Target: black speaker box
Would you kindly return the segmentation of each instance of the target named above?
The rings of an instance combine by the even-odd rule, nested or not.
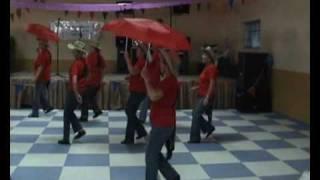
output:
[[[239,67],[238,65],[239,72],[239,76],[237,85],[236,108],[242,112],[271,112],[272,110],[271,80],[272,74],[272,67],[269,62],[270,54],[266,53],[241,52],[240,52],[239,55]],[[254,96],[248,93],[248,89],[254,85],[256,91],[256,95]]]

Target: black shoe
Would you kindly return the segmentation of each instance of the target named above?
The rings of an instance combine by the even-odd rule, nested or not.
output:
[[[121,140],[121,144],[134,144],[134,141],[123,140],[122,142]]]
[[[79,130],[76,135],[73,139],[76,140],[81,138],[82,137],[86,134],[85,130],[81,129],[83,130]]]
[[[215,127],[214,127],[207,133],[206,138],[207,138],[215,131]]]
[[[28,115],[28,118],[38,118],[40,116],[37,114],[30,113],[32,114]]]
[[[50,107],[44,111],[46,114],[52,111],[53,110],[55,109],[52,107]]]
[[[84,122],[88,122],[88,118],[82,117],[81,118],[80,116],[79,121]]]
[[[63,140],[59,140],[58,143],[59,144],[66,145],[70,145],[70,141],[68,140],[61,139]]]
[[[101,115],[103,113],[100,109],[100,111],[95,112],[93,116],[93,118],[95,118]]]
[[[186,143],[191,144],[195,144],[200,143],[200,140],[190,140]]]

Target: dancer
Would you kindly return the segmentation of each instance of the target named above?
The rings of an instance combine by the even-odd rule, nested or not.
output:
[[[140,73],[145,64],[145,55],[144,51],[143,44],[139,44],[137,47],[137,51],[136,55],[137,57],[137,61],[135,65],[132,65],[132,60],[130,59],[127,50],[125,53],[125,58],[129,72],[130,76],[129,77],[129,88],[130,94],[125,111],[127,116],[127,124],[125,138],[121,143],[124,144],[134,144],[134,136],[136,130],[138,135],[136,139],[139,139],[146,136],[147,134],[146,130],[145,129],[142,124],[137,117],[136,113],[140,103],[144,99],[146,95],[146,91],[144,82],[141,76],[140,77]]]
[[[101,86],[103,78],[103,75],[105,71],[105,62],[100,52],[101,48],[98,43],[99,42],[94,42],[90,44],[90,48],[91,50],[87,58],[86,62],[88,69],[88,73],[86,95],[83,100],[84,100],[83,104],[81,106],[81,114],[80,121],[87,122],[88,120],[88,107],[91,105],[94,112],[93,118],[95,118],[102,114],[102,110],[98,107],[97,102],[97,94]]]
[[[76,41],[73,43],[68,44],[68,48],[72,51],[75,59],[69,71],[69,88],[66,95],[66,99],[64,109],[64,118],[63,116],[64,124],[63,139],[58,141],[59,144],[70,144],[69,138],[70,134],[70,125],[71,125],[76,135],[75,135],[74,139],[78,139],[84,136],[86,133],[81,124],[79,120],[76,116],[74,112],[78,105],[82,104],[82,98],[86,89],[86,81],[87,69],[84,56],[87,53],[85,49],[86,44],[81,41]]]
[[[175,127],[176,121],[176,111],[175,107],[178,90],[178,82],[174,72],[174,68],[171,61],[165,54],[164,50],[161,50],[160,60],[159,61],[160,69],[163,79],[157,84],[151,83],[150,70],[145,66],[141,74],[145,82],[147,94],[151,101],[151,110],[150,119],[152,128],[150,134],[150,138],[147,145],[145,158],[146,162],[146,180],[157,180],[158,169],[166,179],[175,180],[179,180],[180,176],[169,163],[167,159],[162,155],[161,150],[164,144],[170,139]]]
[[[48,89],[50,81],[51,71],[51,54],[48,48],[48,40],[44,39],[38,38],[38,42],[39,46],[37,49],[38,56],[34,62],[34,75],[35,89],[35,93],[33,101],[32,110],[31,114],[27,117],[39,117],[39,111],[40,105],[41,105],[45,113],[48,113],[54,109],[49,105],[48,94]]]
[[[190,139],[187,143],[200,143],[201,139],[200,132],[201,129],[205,133],[207,133],[206,138],[210,136],[214,132],[215,128],[211,123],[213,103],[215,91],[215,86],[218,72],[217,67],[215,64],[215,57],[210,47],[204,49],[202,56],[202,61],[205,65],[205,67],[200,75],[199,83],[199,87],[195,87],[192,89],[198,89],[198,98],[197,103],[192,113],[192,122],[190,134]],[[209,121],[206,121],[202,116],[203,113],[207,113],[209,116]]]

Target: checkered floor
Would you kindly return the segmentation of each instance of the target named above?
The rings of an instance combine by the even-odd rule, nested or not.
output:
[[[212,112],[214,116],[213,123],[216,127],[213,138],[202,144],[187,144],[191,122],[191,110],[182,110],[177,112],[177,130],[176,149],[171,162],[184,180],[190,179],[199,180],[215,179],[234,180],[297,180],[304,170],[309,169],[310,156],[309,152],[310,144],[310,136],[309,125],[304,124],[274,113],[262,114],[241,114],[234,110],[221,110]],[[135,145],[129,146],[119,144],[124,137],[126,121],[125,113],[121,111],[105,111],[103,115],[96,119],[83,124],[87,132],[87,136],[69,146],[58,145],[57,141],[62,137],[62,111],[58,110],[46,115],[41,113],[41,118],[26,118],[31,110],[11,110],[10,123],[11,127],[10,140],[10,166],[12,180],[109,180],[143,180],[145,172],[144,163],[144,153],[145,143],[143,139]],[[145,127],[150,130],[148,122]]]

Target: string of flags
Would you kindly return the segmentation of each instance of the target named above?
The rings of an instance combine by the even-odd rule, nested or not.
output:
[[[21,19],[23,13],[22,9],[26,11],[24,12],[31,13],[31,8],[27,7],[25,8],[17,8],[15,12],[16,13],[12,12],[10,14],[10,18],[12,22],[16,19],[14,18],[17,17],[17,19]],[[198,0],[196,4],[196,8],[198,12],[201,11],[202,7],[201,9],[202,6],[206,6],[208,11],[212,10],[211,9],[211,4],[209,1],[205,0],[201,1],[202,0]],[[244,5],[250,1],[256,1],[254,0],[226,0],[229,7],[232,9],[238,4]],[[84,12],[88,13],[90,19],[92,20],[96,17],[96,13],[100,13],[99,12],[89,11],[90,12],[84,11],[76,11],[77,15],[77,16],[79,19]],[[113,11],[116,18],[119,18],[120,14],[126,11],[131,9],[124,9],[126,10],[118,11]],[[44,0],[34,0],[34,3],[37,4],[46,4],[46,1]],[[102,11],[102,16],[105,21],[109,13],[106,11]],[[70,12],[69,10],[64,10],[64,15],[65,17],[69,15]],[[143,15],[145,12],[145,8],[139,8],[140,11]],[[181,0],[180,0],[181,2],[183,1]],[[73,11],[71,11],[71,12],[75,12]]]

